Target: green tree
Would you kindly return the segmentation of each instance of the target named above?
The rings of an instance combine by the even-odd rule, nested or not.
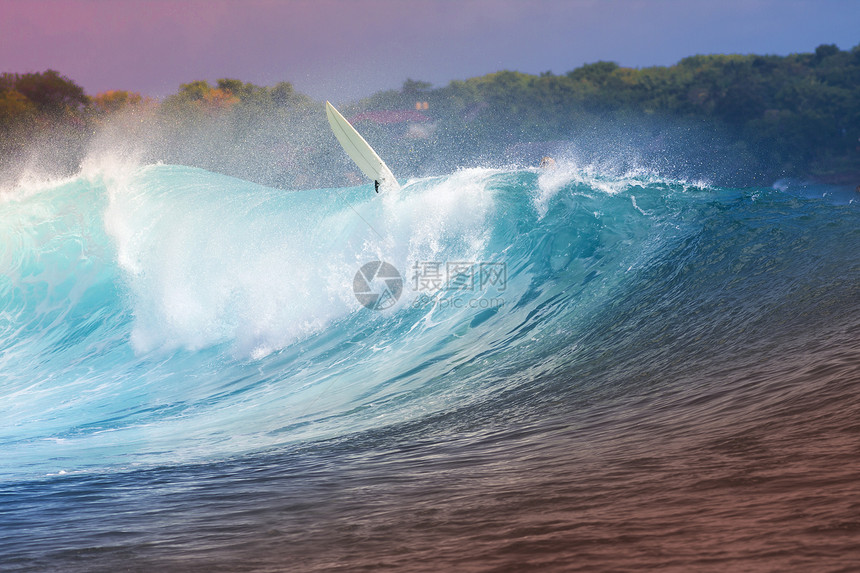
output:
[[[30,73],[17,76],[15,82],[15,90],[23,95],[36,106],[39,111],[54,116],[60,116],[80,111],[88,104],[89,100],[82,88],[69,79],[61,75],[56,70],[48,70],[42,73]]]
[[[567,76],[571,79],[579,81],[585,81],[597,86],[604,85],[608,79],[619,67],[618,63],[607,61],[599,61],[591,64],[587,64],[568,73]]]
[[[407,79],[402,86],[401,91],[405,96],[415,96],[430,89],[433,85],[429,82],[412,80],[413,79]]]
[[[4,90],[0,92],[0,129],[5,128],[9,128],[19,123],[23,123],[31,120],[36,115],[37,110],[34,104],[22,94],[14,90]]]

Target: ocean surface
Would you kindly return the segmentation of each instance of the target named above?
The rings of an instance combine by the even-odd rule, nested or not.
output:
[[[0,571],[615,571],[853,571],[860,567],[860,195],[851,189],[782,181],[765,188],[724,189],[702,180],[671,180],[645,168],[616,170],[560,161],[556,169],[476,168],[405,182],[402,191],[376,194],[371,186],[286,192],[190,167],[102,159],[89,161],[77,176],[60,180],[26,180],[0,191]]]

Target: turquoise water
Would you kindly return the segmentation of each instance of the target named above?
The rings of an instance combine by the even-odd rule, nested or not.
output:
[[[838,567],[857,555],[848,538],[856,533],[856,495],[860,362],[860,195],[849,189],[780,182],[769,188],[726,189],[699,180],[670,180],[644,169],[621,172],[561,162],[557,169],[471,169],[407,182],[399,193],[375,194],[371,186],[285,192],[189,167],[102,162],[67,180],[31,181],[1,192],[0,203],[0,570],[112,570],[121,564],[135,570],[277,570],[292,562],[304,570],[387,566],[411,569],[595,565],[679,567],[780,564],[802,568],[814,558]],[[402,292],[383,310],[366,309],[354,292],[357,271],[371,261],[386,261],[402,275]],[[796,549],[832,528],[824,556]],[[385,280],[370,281],[382,293]]]

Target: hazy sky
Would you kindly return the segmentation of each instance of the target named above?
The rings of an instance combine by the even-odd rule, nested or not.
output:
[[[834,43],[844,50],[860,44],[860,0],[114,0],[0,0],[0,72],[24,72],[57,69],[93,94],[110,89],[124,89],[158,97],[176,92],[180,83],[228,77],[267,86],[283,80],[315,98],[341,102],[401,85],[408,78],[430,82],[436,86],[505,69],[534,73],[550,70],[558,75],[595,60],[612,60],[624,66],[672,65],[687,55],[714,53],[786,54],[813,51],[819,44]]]

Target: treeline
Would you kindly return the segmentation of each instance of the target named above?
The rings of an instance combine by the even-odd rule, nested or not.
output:
[[[0,174],[33,167],[51,172],[75,172],[88,152],[102,148],[148,160],[187,164],[284,187],[297,186],[296,173],[289,163],[300,164],[298,155],[307,144],[301,142],[307,130],[302,127],[306,120],[317,115],[319,104],[294,90],[291,84],[283,82],[271,87],[262,87],[232,79],[220,79],[214,86],[203,80],[180,85],[179,91],[160,102],[133,92],[113,90],[90,97],[72,80],[53,70],[37,73],[0,75]],[[316,120],[318,132],[326,125]]]
[[[821,45],[812,53],[783,56],[733,55],[692,56],[671,67],[625,68],[609,61],[588,64],[562,75],[500,72],[435,88],[425,82],[406,80],[401,89],[381,92],[343,108],[346,117],[365,117],[358,127],[401,176],[416,175],[489,161],[530,162],[549,149],[588,157],[638,155],[641,160],[675,166],[681,174],[731,179],[740,184],[786,176],[812,177],[839,182],[860,183],[860,46],[844,51],[833,45]],[[69,169],[101,138],[106,146],[123,138],[139,142],[139,152],[148,159],[190,164],[285,188],[344,184],[346,173],[353,169],[329,133],[322,104],[298,92],[286,81],[267,88],[231,79],[183,84],[177,93],[159,102],[128,92],[114,91],[90,97],[70,79],[52,70],[30,74],[2,74],[0,82],[0,168],[13,164],[41,142]],[[375,120],[372,112],[417,110],[405,119]]]
[[[538,76],[506,71],[461,81],[434,90],[419,82],[408,82],[400,92],[380,93],[361,103],[368,108],[405,106],[415,99],[427,100],[429,112],[446,119],[463,140],[480,141],[501,133],[509,141],[543,141],[587,139],[593,133],[606,144],[622,145],[632,137],[641,148],[674,137],[680,145],[673,147],[666,140],[658,145],[655,152],[727,155],[712,161],[736,160],[746,179],[765,179],[788,175],[860,183],[860,45],[846,52],[833,45],[821,45],[814,52],[784,56],[732,55],[692,56],[671,67],[625,68],[611,62],[599,62],[582,66],[563,75],[544,73]],[[590,142],[593,149],[602,145]]]

